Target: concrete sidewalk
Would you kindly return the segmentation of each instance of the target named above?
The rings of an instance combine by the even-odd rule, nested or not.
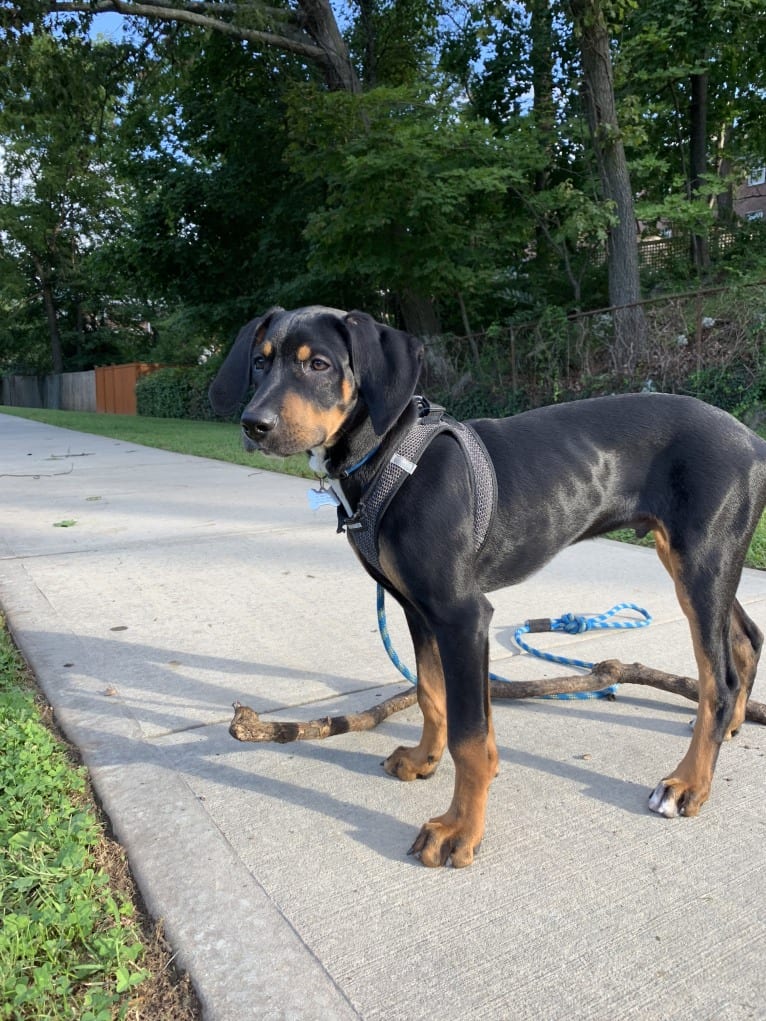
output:
[[[0,414],[0,603],[14,635],[69,737],[78,745],[151,912],[162,919],[211,1021],[254,1019],[512,1019],[518,1021],[765,1019],[766,909],[766,731],[750,723],[721,754],[711,800],[697,819],[664,820],[647,812],[647,794],[688,747],[693,704],[651,689],[622,688],[616,702],[505,702],[494,709],[502,771],[491,789],[486,839],[469,870],[428,870],[405,854],[422,821],[448,807],[454,773],[448,758],[428,783],[403,784],[383,774],[379,763],[397,744],[417,741],[419,713],[414,707],[368,733],[281,746],[238,744],[227,733],[234,699],[277,718],[311,718],[365,707],[403,687],[376,634],[375,586],[360,569],[330,510],[308,511],[305,481],[58,429]],[[525,585],[493,594],[492,670],[505,676],[529,678],[572,672],[515,653],[509,636],[528,617],[603,611],[622,600],[639,603],[655,617],[648,630],[541,637],[539,645],[588,660],[615,658],[693,674],[690,638],[668,579],[652,551],[600,540],[572,548]],[[766,631],[766,573],[747,571],[738,594],[753,618]],[[391,635],[405,660],[412,660],[399,612],[389,605]],[[753,696],[766,701],[766,657]]]

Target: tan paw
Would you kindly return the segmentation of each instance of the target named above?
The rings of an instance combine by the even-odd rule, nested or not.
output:
[[[441,867],[450,862],[454,868],[463,868],[473,863],[474,855],[480,845],[482,833],[474,834],[469,827],[455,823],[446,823],[440,819],[433,819],[424,824],[408,853],[417,857],[426,867]]]
[[[649,809],[668,818],[680,816],[691,817],[696,816],[709,797],[709,786],[695,788],[683,780],[676,777],[662,779],[649,798]]]
[[[383,763],[384,770],[390,775],[394,776],[403,781],[409,781],[428,778],[435,772],[440,759],[434,755],[429,755],[417,747],[412,748],[401,746],[394,751]]]

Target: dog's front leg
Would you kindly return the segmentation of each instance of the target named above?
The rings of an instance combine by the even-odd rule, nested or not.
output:
[[[423,731],[418,745],[414,747],[400,746],[382,763],[386,772],[404,781],[428,778],[435,772],[447,742],[447,715],[445,686],[440,654],[435,637],[415,610],[404,608],[415,652],[418,682],[417,687],[418,704],[423,715]]]
[[[455,765],[456,776],[452,802],[445,813],[432,819],[423,826],[411,849],[429,867],[443,866],[449,859],[456,868],[471,864],[483,836],[489,785],[497,772],[498,758],[490,710],[488,668],[488,630],[492,609],[485,597],[481,595],[454,608],[445,618],[443,608],[434,629],[443,666],[446,690],[448,746]]]

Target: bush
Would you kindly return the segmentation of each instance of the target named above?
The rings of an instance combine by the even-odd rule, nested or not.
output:
[[[753,377],[753,373],[744,365],[722,367],[716,366],[705,367],[691,374],[686,381],[685,392],[732,413],[737,413],[758,402],[760,395],[760,389]]]
[[[137,410],[139,415],[150,417],[207,420],[215,419],[216,417],[209,404],[207,392],[216,370],[208,366],[169,368],[160,369],[141,378],[136,385]]]

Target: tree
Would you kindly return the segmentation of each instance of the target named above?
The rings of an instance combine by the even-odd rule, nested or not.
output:
[[[309,268],[315,276],[338,282],[367,296],[373,307],[392,305],[410,331],[424,335],[439,333],[443,324],[438,311],[456,307],[465,325],[469,308],[481,303],[496,285],[498,267],[520,258],[522,249],[507,198],[512,182],[521,178],[517,153],[485,125],[461,116],[450,94],[439,99],[423,87],[376,90],[358,98],[333,94],[321,98],[294,95],[289,117],[293,140],[290,163],[307,181],[320,180],[326,184],[326,199],[310,216],[306,235],[311,245]]]
[[[47,15],[90,15],[109,12],[165,25],[179,24],[215,32],[249,43],[254,47],[267,50],[274,49],[293,54],[321,68],[329,89],[353,92],[361,91],[361,85],[329,0],[296,0],[293,6],[277,3],[272,6],[262,0],[246,0],[242,3],[219,0],[152,0],[146,3],[139,0],[12,0],[6,6],[5,19],[17,28],[30,24],[37,24]]]
[[[546,158],[535,179],[535,191],[542,192],[546,189],[550,176],[550,167],[555,137],[554,64],[554,18],[552,4],[547,0],[528,0],[530,16],[530,64],[533,95],[533,110],[540,147]]]
[[[115,254],[146,293],[163,299],[174,316],[181,307],[185,323],[192,319],[211,337],[224,335],[260,307],[332,298],[313,289],[306,271],[307,247],[303,234],[310,209],[323,200],[323,188],[305,184],[286,161],[288,95],[300,84],[313,94],[324,89],[300,61],[291,55],[265,56],[224,35],[211,35],[201,48],[197,31],[176,25],[166,37],[153,43],[118,130],[117,171],[135,190],[134,214]],[[170,325],[166,318],[160,322],[160,337]]]
[[[348,33],[350,51],[356,57],[365,91],[380,86],[394,87],[419,83],[430,78],[433,68],[433,53],[438,33],[437,26],[441,5],[437,0],[355,0],[349,7],[355,14]]]
[[[114,125],[114,112],[120,96],[125,51],[94,45],[74,37],[64,39],[41,33],[26,39],[21,46],[5,48],[8,59],[2,73],[3,104],[0,119],[2,146],[0,229],[3,262],[12,262],[19,279],[25,279],[28,297],[42,304],[48,329],[51,367],[56,374],[64,370],[65,354],[61,331],[63,304],[68,297],[73,329],[82,328],[80,299],[83,289],[83,272],[90,246],[119,229],[121,194],[108,170],[104,146]]]
[[[615,306],[613,355],[616,369],[631,373],[646,347],[646,325],[640,301],[640,281],[637,242],[637,228],[630,177],[623,141],[618,123],[610,47],[611,42],[602,0],[571,0],[572,17],[579,42],[582,65],[582,93],[604,198],[612,205],[614,220],[608,237],[607,252],[610,305]]]
[[[213,344],[257,307],[313,301],[359,306],[395,316],[413,332],[471,332],[556,308],[617,305],[614,367],[627,372],[640,360],[643,342],[633,193],[666,215],[683,204],[685,224],[702,237],[710,216],[711,173],[704,173],[755,149],[765,133],[758,113],[765,75],[755,42],[737,42],[733,27],[741,14],[755,31],[764,0],[659,0],[648,6],[629,0],[518,0],[502,5],[473,0],[448,8],[433,0],[305,0],[151,0],[6,0],[2,12],[7,50],[19,71],[8,90],[22,105],[28,100],[30,29],[52,24],[69,43],[87,27],[92,12],[114,10],[135,20],[126,53],[131,80],[93,78],[71,130],[101,102],[112,137],[96,161],[61,160],[84,173],[56,181],[53,193],[77,195],[58,227],[39,227],[52,268],[46,292],[43,271],[22,273],[21,228],[5,230],[1,287],[8,302],[17,303],[20,280],[35,280],[37,308],[50,296],[50,321],[66,334],[94,296],[108,291],[106,267],[122,273],[124,295],[163,303],[162,342],[190,359],[206,339]],[[27,171],[6,178],[16,216],[30,223]],[[709,124],[728,142],[713,152]],[[21,132],[9,151],[21,161],[24,144]],[[40,81],[38,106],[50,83]],[[78,154],[95,152],[92,138]],[[70,89],[70,112],[80,100]]]
[[[637,190],[642,194],[642,219],[663,220],[690,232],[694,240],[691,251],[698,271],[706,269],[706,237],[715,217],[732,221],[732,185],[743,178],[748,166],[761,161],[766,143],[763,116],[764,65],[761,28],[766,14],[766,5],[760,0],[747,0],[734,4],[719,0],[656,0],[651,5],[639,4],[626,17],[616,65],[617,90],[621,100],[621,116],[632,141],[628,147]]]

